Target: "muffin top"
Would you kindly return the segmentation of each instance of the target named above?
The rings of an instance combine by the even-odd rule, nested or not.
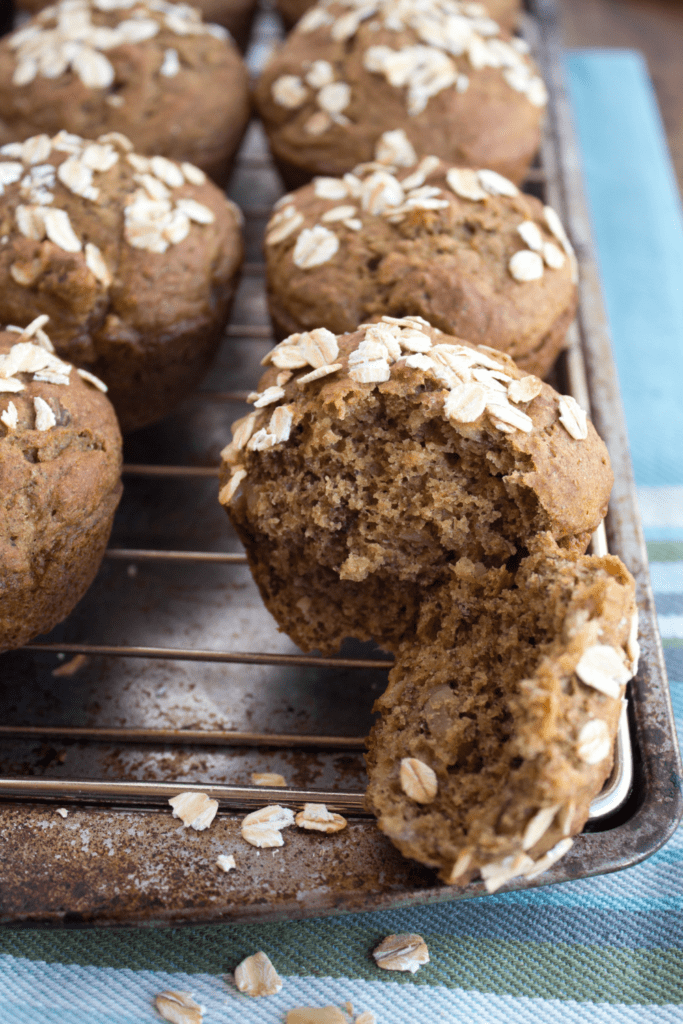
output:
[[[100,333],[112,335],[123,324],[129,336],[161,337],[179,323],[196,321],[211,313],[215,283],[231,277],[241,262],[241,211],[196,167],[188,163],[178,164],[160,156],[149,158],[135,153],[128,138],[112,132],[92,142],[62,131],[51,140],[46,134],[0,148],[0,282],[0,319],[21,323],[43,311],[51,317],[51,337],[60,353],[80,364],[95,364]]]
[[[114,411],[105,394],[106,386],[91,373],[75,368],[57,356],[44,329],[49,317],[41,315],[24,329],[10,325],[0,332],[0,475],[3,513],[0,517],[0,564],[7,575],[30,571],[37,550],[49,548],[58,543],[61,531],[81,524],[102,506],[111,514],[120,494],[121,437]]]
[[[613,479],[605,446],[575,401],[519,370],[510,358],[488,347],[469,345],[436,330],[419,317],[387,318],[340,338],[324,328],[288,337],[266,357],[269,367],[252,399],[255,411],[233,425],[233,440],[223,452],[220,498],[241,537],[266,604],[282,628],[304,649],[336,650],[345,636],[372,640],[391,650],[415,628],[415,618],[428,590],[450,578],[454,561],[463,556],[487,566],[500,566],[523,551],[532,536],[548,531],[565,551],[581,554],[605,513]]]
[[[527,370],[544,377],[558,349],[547,351],[542,342],[560,316],[572,313],[576,299],[576,259],[557,213],[493,171],[451,167],[432,155],[417,162],[414,151],[402,128],[383,134],[375,152],[381,159],[355,168],[343,178],[320,178],[279,201],[266,233],[269,305],[276,328],[281,335],[322,325],[337,333],[355,330],[357,323],[387,315],[417,314],[448,333],[507,352]]]
[[[472,14],[477,13],[484,18],[487,14],[503,27],[511,31],[516,23],[520,7],[520,0],[487,0],[479,4],[472,2],[467,4],[467,8]],[[283,18],[286,26],[292,27],[314,4],[313,0],[277,0],[277,7]],[[31,0],[20,0],[24,5]],[[44,0],[38,0],[42,4]]]
[[[268,128],[273,153],[280,160],[317,173],[339,174],[373,158],[375,143],[383,131],[403,126],[417,154],[433,153],[455,164],[496,169],[517,181],[521,179],[538,143],[538,128],[548,94],[522,40],[509,38],[478,6],[451,0],[426,0],[418,5],[410,0],[377,0],[368,4],[347,0],[322,0],[304,16],[266,68],[256,90],[257,105]]]
[[[0,142],[66,129],[92,139],[109,130],[130,135],[139,151],[191,160],[213,174],[226,148],[236,148],[248,116],[247,72],[237,51],[223,27],[204,23],[194,7],[156,0],[64,0],[45,9],[0,43]]]

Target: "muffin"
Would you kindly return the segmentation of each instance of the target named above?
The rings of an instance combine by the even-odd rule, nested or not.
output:
[[[194,4],[189,5],[200,11],[203,21],[220,25],[227,29],[241,50],[245,50],[248,42],[248,38],[255,10],[255,0],[194,0]],[[18,10],[36,14],[51,5],[51,0],[15,0],[15,5]]]
[[[482,3],[468,3],[467,7],[470,12],[482,17],[487,14],[503,28],[511,32],[514,28],[517,22],[521,5],[519,0],[486,0]],[[314,0],[277,0],[277,8],[288,30],[314,5]],[[22,0],[24,4],[28,0]]]
[[[10,326],[0,332],[0,587],[0,652],[16,648],[63,620],[87,590],[100,565],[121,493],[121,438],[113,408],[103,393],[105,386],[88,372],[76,369],[56,356],[44,328],[47,318],[43,314],[23,330]]]
[[[252,398],[254,411],[233,425],[234,438],[223,452],[220,499],[245,546],[251,569],[266,605],[280,627],[304,650],[336,651],[345,636],[374,641],[391,651],[413,634],[426,596],[452,579],[454,564],[464,558],[487,569],[516,564],[536,535],[548,533],[567,554],[580,555],[605,514],[613,478],[605,447],[577,403],[519,369],[510,358],[489,347],[470,345],[436,330],[419,317],[387,318],[340,337],[323,328],[288,338],[267,355],[268,368]]]
[[[402,128],[384,134],[376,150],[389,167],[378,161],[357,167],[343,178],[319,178],[282,200],[268,225],[265,244],[269,309],[277,338],[323,326],[338,334],[355,330],[356,324],[383,316],[419,315],[446,333],[507,352],[525,372],[545,377],[562,346],[577,305],[576,261],[568,239],[555,212],[493,171],[453,168],[431,155],[414,164],[415,154]]]
[[[265,126],[273,156],[288,187],[299,187],[315,175],[338,176],[373,158],[377,141],[384,132],[402,127],[417,155],[434,154],[454,165],[494,170],[517,183],[523,178],[539,145],[541,120],[547,99],[546,89],[521,39],[509,39],[490,18],[471,14],[468,4],[452,0],[427,0],[419,5],[379,0],[374,8],[360,8],[351,0],[333,0],[310,9],[266,67],[255,89],[255,101]]]
[[[241,213],[195,165],[136,154],[127,138],[111,132],[93,143],[62,131],[52,139],[45,135],[0,147],[0,178],[4,184],[0,202],[0,321],[23,325],[42,311],[50,316],[52,340],[59,355],[104,379],[124,432],[159,420],[199,382],[211,363],[227,321],[242,259]]]
[[[589,816],[590,805],[609,775],[626,682],[635,671],[638,655],[634,581],[617,557],[567,557],[546,533],[533,539],[519,567],[486,569],[463,558],[452,566],[451,580],[424,598],[415,636],[401,644],[386,692],[375,704],[380,717],[369,738],[367,800],[381,828],[406,856],[438,869],[444,882],[462,885],[480,875],[490,893],[516,876],[535,877],[566,853]]]
[[[62,129],[90,139],[115,130],[131,138],[138,152],[192,162],[221,184],[225,184],[249,117],[248,80],[244,63],[222,26],[205,25],[193,7],[158,0],[60,0],[0,42],[0,144]]]

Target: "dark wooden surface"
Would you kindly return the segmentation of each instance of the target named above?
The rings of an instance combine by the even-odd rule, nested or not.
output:
[[[645,55],[655,88],[680,189],[683,195],[683,0],[559,0],[563,41],[566,47],[620,47],[638,49]]]

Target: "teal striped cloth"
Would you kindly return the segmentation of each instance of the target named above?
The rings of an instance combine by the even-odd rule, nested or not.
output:
[[[280,924],[112,932],[0,931],[0,1024],[146,1024],[159,1018],[151,1002],[163,988],[189,990],[205,1009],[205,1024],[277,1024],[291,1007],[353,1004],[354,1014],[371,1009],[380,1024],[599,1024],[683,1021],[683,831],[679,831],[666,846],[646,862],[621,873],[527,891],[435,906]],[[652,574],[679,732],[683,732],[683,419],[680,384],[683,374],[683,219],[646,68],[636,53],[608,51],[574,53],[568,60],[569,81],[580,137],[606,295],[631,436]],[[420,932],[429,946],[431,961],[414,976],[382,973],[375,968],[369,952],[388,932]],[[237,993],[228,976],[239,961],[259,948],[268,953],[285,982],[279,995],[254,1000]]]

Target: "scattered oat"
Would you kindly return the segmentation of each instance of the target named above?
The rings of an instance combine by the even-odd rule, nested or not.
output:
[[[428,947],[420,935],[408,933],[389,935],[375,948],[372,955],[379,967],[386,970],[416,973],[420,966],[429,963]]]
[[[294,815],[291,809],[282,807],[278,805],[271,805],[250,813],[242,820],[241,833],[244,839],[253,846],[261,848],[280,847],[284,845],[281,830],[294,824]]]
[[[76,674],[79,670],[89,663],[89,657],[83,654],[79,654],[53,669],[51,673],[52,677],[71,677]]]
[[[187,992],[165,991],[156,996],[155,1001],[156,1008],[162,1017],[171,1024],[202,1024],[202,1009],[192,998],[191,994]]]
[[[176,201],[176,207],[184,213],[190,220],[203,225],[215,222],[215,216],[212,210],[205,205],[191,198],[181,198]]]
[[[273,772],[265,772],[261,773],[252,773],[252,782],[254,785],[268,787],[286,787],[287,785],[286,781],[281,774]]]
[[[329,811],[325,804],[305,803],[303,811],[297,814],[295,820],[297,826],[310,830],[315,830],[327,833],[335,833],[345,828],[348,822],[342,815]]]
[[[202,831],[208,828],[214,819],[218,809],[218,801],[210,799],[205,793],[186,791],[168,800],[173,810],[173,817],[181,819],[185,826],[189,826],[198,831]]]
[[[572,396],[561,396],[559,400],[559,419],[572,438],[579,440],[583,440],[588,437],[587,416]]]
[[[67,809],[63,807],[55,808],[55,813],[64,819],[68,818],[68,813],[69,813]]]
[[[334,207],[327,211],[322,215],[321,220],[326,223],[352,218],[357,211],[356,206],[346,205],[343,205]]]
[[[339,1008],[329,1005],[324,1007],[301,1007],[295,1008],[289,1011],[285,1019],[285,1024],[349,1024],[346,1016]]]
[[[433,769],[417,758],[403,758],[400,763],[400,784],[403,791],[409,798],[423,804],[431,803],[436,797],[438,789],[438,783],[436,775]]]
[[[577,751],[578,757],[587,764],[592,765],[598,764],[611,754],[611,743],[607,723],[600,719],[591,719],[583,726],[578,736]]]
[[[372,1011],[364,1011],[356,1017],[355,1024],[377,1024],[377,1019],[376,1014]]]
[[[237,966],[234,972],[235,983],[240,992],[253,997],[267,996],[277,994],[283,988],[283,983],[268,956],[264,952],[260,951],[255,954],[246,958]]]
[[[235,856],[231,854],[220,854],[216,860],[216,864],[223,872],[227,873],[236,868]]]

